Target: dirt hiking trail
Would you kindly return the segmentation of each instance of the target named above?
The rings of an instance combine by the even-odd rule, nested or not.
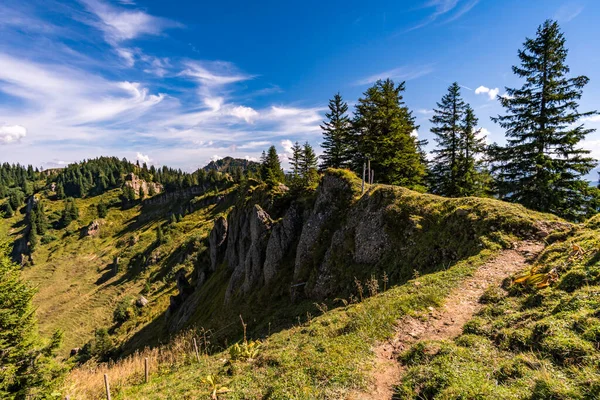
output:
[[[470,277],[461,283],[445,300],[444,305],[439,309],[431,309],[425,320],[412,317],[406,317],[398,321],[395,336],[373,348],[376,358],[372,376],[373,384],[369,393],[355,392],[348,396],[347,400],[387,400],[392,399],[394,386],[400,381],[404,367],[396,360],[398,355],[415,343],[424,340],[431,340],[452,339],[460,335],[464,325],[483,307],[478,301],[486,289],[492,285],[500,286],[503,280],[513,274],[524,270],[531,261],[540,253],[544,246],[543,243],[524,241],[516,243],[513,249],[503,250],[483,265]]]

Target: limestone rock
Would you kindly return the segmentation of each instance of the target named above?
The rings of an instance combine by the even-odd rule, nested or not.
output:
[[[210,255],[211,263],[211,271],[215,271],[217,267],[222,261],[225,254],[226,246],[228,224],[226,219],[221,216],[215,220],[214,226],[209,236]]]
[[[95,220],[86,228],[85,233],[86,236],[95,236],[100,233],[101,221],[97,220]]]
[[[137,307],[142,308],[148,305],[149,301],[143,296],[140,296],[136,301],[136,303],[135,303]]]
[[[228,301],[234,293],[241,289],[242,293],[246,293],[263,282],[263,269],[270,230],[273,222],[270,217],[258,204],[242,209],[234,209],[228,219],[228,225],[226,258],[229,266],[233,271],[226,293],[226,301]]]
[[[263,271],[265,284],[269,283],[277,273],[285,256],[299,236],[300,231],[302,227],[302,219],[299,211],[297,205],[292,205],[288,210],[280,222],[274,225],[267,245],[266,256]]]

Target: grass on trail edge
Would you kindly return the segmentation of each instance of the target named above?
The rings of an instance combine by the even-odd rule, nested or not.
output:
[[[396,321],[403,316],[422,311],[430,307],[439,307],[450,292],[494,254],[496,250],[483,250],[477,255],[461,261],[449,269],[419,277],[420,286],[411,281],[401,286],[394,287],[358,303],[346,305],[329,311],[315,309],[315,313],[326,312],[316,317],[307,316],[306,321],[292,328],[273,334],[262,343],[258,356],[253,361],[232,361],[227,351],[202,357],[200,363],[187,356],[187,362],[172,369],[160,368],[153,373],[148,384],[136,384],[113,387],[113,399],[164,399],[168,398],[191,399],[209,395],[210,386],[202,380],[211,374],[219,384],[230,390],[219,398],[230,399],[264,398],[279,399],[336,399],[354,389],[369,389],[368,373],[373,367],[372,346],[378,341],[391,337],[394,333]],[[94,379],[102,379],[101,374]]]
[[[409,368],[394,397],[398,399],[515,399],[592,400],[600,397],[600,216],[596,216],[568,233],[562,233],[557,237],[549,237],[550,241],[558,239],[544,250],[532,268],[535,273],[555,270],[560,277],[553,286],[538,290],[516,285],[507,292],[490,289],[481,297],[486,306],[464,328],[464,333],[453,341],[435,341],[418,343],[400,357]]]

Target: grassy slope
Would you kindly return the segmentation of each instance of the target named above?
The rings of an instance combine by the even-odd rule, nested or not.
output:
[[[141,213],[140,204],[123,211],[120,207],[110,208],[108,215],[103,221],[98,235],[94,237],[82,237],[80,231],[97,218],[96,205],[101,199],[97,197],[75,200],[81,217],[66,228],[48,230],[47,235],[58,238],[46,244],[39,243],[33,255],[35,265],[24,267],[23,276],[39,288],[34,299],[41,333],[48,338],[55,329],[62,329],[65,333],[63,356],[73,347],[79,347],[92,337],[95,329],[99,327],[113,327],[112,316],[117,303],[122,299],[138,297],[148,281],[152,290],[146,295],[151,304],[139,315],[115,330],[118,342],[127,339],[151,321],[163,322],[164,318],[157,318],[168,308],[169,296],[175,293],[173,274],[176,269],[183,267],[190,273],[193,269],[193,259],[179,260],[186,255],[180,253],[194,240],[199,241],[208,235],[214,218],[215,206],[206,207],[185,216],[182,221],[173,225],[165,225],[166,243],[155,250],[161,257],[158,263],[145,268],[143,261],[137,262],[136,256],[147,255],[153,248],[158,224],[165,224],[170,214],[168,207],[157,206],[150,210],[147,218],[140,219]],[[19,230],[11,227],[23,221],[25,215],[17,214],[13,218],[0,221],[0,232],[18,236]],[[58,219],[64,203],[41,196],[51,220]],[[158,329],[141,337],[142,341],[153,341],[166,337],[162,324]],[[106,203],[118,198],[120,190],[106,192],[102,197]],[[120,256],[120,271],[116,276],[111,272],[114,256]],[[179,257],[168,257],[175,254]]]
[[[488,291],[481,300],[487,305],[464,329],[464,334],[452,342],[432,342],[418,344],[401,357],[410,368],[398,390],[398,398],[452,399],[457,398],[500,399],[598,399],[600,395],[600,217],[595,217],[566,235],[557,236],[540,256],[534,268],[534,272],[547,272],[555,268],[560,277],[554,286],[539,290],[515,286],[507,294],[502,291]]]

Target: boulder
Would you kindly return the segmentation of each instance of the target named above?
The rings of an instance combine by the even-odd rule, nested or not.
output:
[[[86,236],[96,236],[100,231],[101,223],[99,220],[95,220],[86,228],[85,233]]]
[[[149,301],[143,296],[140,296],[136,301],[136,303],[135,303],[137,307],[142,308],[148,305]]]

